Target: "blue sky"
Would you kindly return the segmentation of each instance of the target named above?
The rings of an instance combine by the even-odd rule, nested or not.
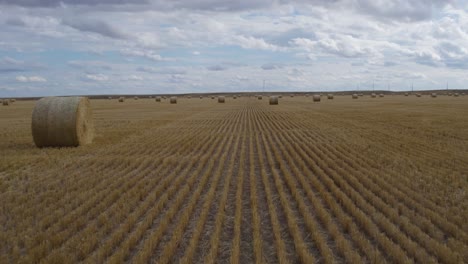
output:
[[[176,0],[172,1],[154,0],[97,0],[0,0],[0,97],[97,94],[134,94],[214,92],[261,91],[264,79],[268,91],[330,91],[372,88],[373,82],[376,89],[406,90],[413,84],[415,89],[444,89],[448,81],[450,89],[465,89],[468,78],[468,1],[420,0],[407,1],[399,0],[378,1],[364,0],[281,0],[239,1],[217,0]]]

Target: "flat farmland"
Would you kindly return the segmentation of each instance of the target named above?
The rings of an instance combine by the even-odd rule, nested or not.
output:
[[[320,103],[312,103],[312,97],[299,96],[279,98],[279,105],[268,105],[268,99],[226,97],[226,103],[221,104],[210,98],[178,98],[177,104],[169,104],[168,98],[159,103],[152,99],[128,99],[122,103],[114,100],[92,100],[96,136],[93,144],[76,148],[35,148],[31,133],[31,117],[34,101],[18,101],[9,106],[0,106],[0,263],[351,263],[468,263],[468,97],[390,96],[372,99],[368,95],[355,100],[348,96],[336,96],[332,101],[323,97]]]

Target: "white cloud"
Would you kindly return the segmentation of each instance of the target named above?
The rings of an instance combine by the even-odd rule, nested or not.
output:
[[[16,79],[19,82],[44,82],[48,81],[43,77],[39,76],[29,76],[31,77],[23,76],[17,76]]]
[[[120,51],[122,55],[129,56],[142,57],[150,60],[157,61],[157,62],[166,60],[168,59],[162,58],[162,56],[158,54],[157,54],[150,50],[139,50],[125,49]]]
[[[109,77],[103,74],[87,74],[83,77],[87,80],[90,81],[94,81],[99,82],[108,81],[109,79]]]

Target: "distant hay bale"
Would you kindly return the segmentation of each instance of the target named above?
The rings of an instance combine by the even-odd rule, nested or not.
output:
[[[358,94],[352,94],[352,99],[358,99]]]
[[[225,103],[225,97],[223,96],[218,96],[218,103]]]
[[[457,97],[459,96],[459,93],[454,93],[454,96]]]
[[[212,96],[211,99],[215,99],[215,96]]]
[[[421,97],[421,95],[422,94],[418,93],[417,92],[416,97]]]
[[[313,102],[320,102],[321,100],[321,96],[319,95],[313,95]]]
[[[91,143],[94,137],[94,130],[90,100],[86,97],[48,97],[40,99],[36,104],[32,116],[32,133],[34,141],[37,147],[74,147]]]
[[[165,96],[161,96],[163,97],[161,98],[165,100],[167,98]]]
[[[376,98],[376,94],[374,93],[372,93],[371,96],[371,98]]]
[[[407,93],[403,94],[406,96],[409,96],[409,94]]]
[[[258,95],[257,98],[258,100],[262,100],[262,96],[260,95]]]
[[[112,97],[110,96],[107,98],[110,100],[112,100]]]
[[[134,100],[138,100],[139,99],[136,95],[134,98]]]
[[[237,99],[237,96],[233,96],[233,99]]]
[[[16,99],[12,98],[11,100],[10,98],[10,102],[16,102]]]
[[[156,102],[161,102],[161,97],[159,96],[158,95],[155,99]]]
[[[119,97],[118,101],[120,102],[124,102],[125,98],[123,97]]]
[[[334,99],[334,95],[333,94],[329,94],[328,93],[327,98],[331,100]]]
[[[448,96],[452,96],[452,93],[448,93]]]
[[[277,96],[270,96],[269,100],[269,104],[272,105],[278,105],[278,101],[279,101]]]
[[[4,106],[9,106],[10,104],[10,100],[6,99],[3,99],[2,104]]]
[[[365,94],[361,93],[357,95],[359,95],[359,97],[365,96],[363,95]]]
[[[438,97],[437,96],[437,93],[431,93],[431,97],[434,98]]]
[[[290,96],[291,98],[295,96],[291,94]]]
[[[198,97],[201,99],[203,99],[203,96]]]
[[[384,97],[384,94],[379,94],[379,97]]]
[[[277,96],[280,98],[282,98],[282,95]]]
[[[175,97],[170,97],[170,104],[177,104],[177,98]]]

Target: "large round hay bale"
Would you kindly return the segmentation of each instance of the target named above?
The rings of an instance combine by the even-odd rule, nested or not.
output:
[[[237,96],[233,96],[233,99],[237,99]]]
[[[437,93],[431,93],[431,97],[434,98],[438,97],[437,96]]]
[[[459,96],[459,93],[454,93],[454,96],[457,97]]]
[[[215,99],[215,96],[212,96],[211,99]]]
[[[223,96],[218,96],[218,103],[225,103],[225,97]]]
[[[379,94],[379,97],[384,97],[384,94]]]
[[[262,100],[262,96],[260,95],[257,96],[258,100]]]
[[[158,95],[155,99],[156,102],[161,102],[161,97],[159,96]]]
[[[4,106],[9,106],[10,102],[11,101],[7,99],[3,99],[2,104]]]
[[[177,104],[177,98],[175,97],[170,97],[170,104]]]
[[[272,105],[278,105],[278,101],[279,101],[277,96],[270,96],[269,100],[269,104]]]
[[[125,98],[123,97],[121,97],[117,100],[120,102],[124,102]]]
[[[91,143],[94,137],[94,130],[90,100],[86,97],[48,97],[40,99],[36,104],[32,116],[32,133],[34,141],[37,147],[73,147]]]
[[[10,98],[10,102],[12,102],[12,103],[17,101],[15,100],[17,99],[12,98],[11,100]]]
[[[327,98],[331,100],[334,99],[334,95],[333,94],[329,94],[328,93]]]
[[[136,95],[134,98],[134,100],[138,100],[139,99]]]
[[[319,95],[313,95],[313,102],[320,102],[321,100],[321,96]]]
[[[371,96],[371,98],[376,98],[376,94],[374,93],[372,93]]]
[[[416,97],[421,97],[421,94],[420,93],[416,93]]]
[[[112,97],[110,96],[107,98],[110,100],[112,100]]]
[[[203,96],[198,97],[201,99],[203,99]]]
[[[358,99],[359,98],[358,94],[352,94],[352,99]]]
[[[403,94],[406,96],[409,96],[409,94],[407,93]]]

